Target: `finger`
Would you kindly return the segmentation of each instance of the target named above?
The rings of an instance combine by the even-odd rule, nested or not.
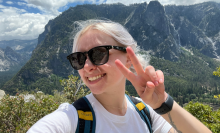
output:
[[[131,47],[127,47],[126,49],[127,53],[130,58],[135,70],[137,71],[135,72],[139,75],[142,75],[144,73],[143,68],[137,57]]]
[[[157,75],[154,67],[152,66],[147,66],[145,70],[145,74],[146,74],[150,77],[151,81],[156,85],[154,86],[158,86],[159,84],[158,76]]]
[[[157,70],[156,72],[158,79],[158,84],[159,82],[158,88],[162,88],[164,89],[160,91],[163,91],[165,90],[164,83],[164,75],[162,71],[161,70]]]
[[[118,58],[115,62],[115,63],[118,68],[127,79],[133,84],[135,81],[136,77],[137,76],[133,73],[126,67],[124,65]]]
[[[148,101],[146,102],[151,103],[153,98],[152,99],[155,87],[154,83],[150,81],[149,80],[146,84],[146,86],[145,91],[141,94],[143,95],[139,95],[143,98],[144,98],[144,101]]]
[[[157,70],[156,73],[159,83],[164,83],[164,75],[162,71],[161,70]]]

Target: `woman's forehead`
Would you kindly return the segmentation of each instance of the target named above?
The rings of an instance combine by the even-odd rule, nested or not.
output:
[[[107,45],[115,45],[116,42],[115,41],[110,35],[108,35],[105,33],[98,30],[89,30],[87,31],[83,34],[81,35],[77,44],[78,46],[77,51],[87,51],[94,47],[98,46]]]

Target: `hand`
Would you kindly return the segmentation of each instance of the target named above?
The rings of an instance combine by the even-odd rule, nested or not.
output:
[[[164,77],[163,72],[159,70],[157,71],[156,72],[153,66],[147,66],[145,70],[142,67],[136,56],[131,47],[128,47],[126,48],[129,59],[130,57],[131,62],[133,65],[137,74],[136,75],[130,71],[127,67],[122,64],[120,60],[116,60],[115,63],[120,71],[124,74],[125,77],[132,83],[141,99],[147,104],[151,106],[154,110],[155,109],[161,106],[164,101],[165,101],[167,97],[167,93],[165,91],[164,81]]]

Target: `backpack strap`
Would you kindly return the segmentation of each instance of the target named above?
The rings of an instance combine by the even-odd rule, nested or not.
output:
[[[83,97],[79,99],[73,103],[71,104],[76,108],[78,115],[78,121],[77,128],[75,133],[95,133],[96,124],[96,120],[94,111],[90,103],[86,97]]]
[[[141,118],[146,124],[147,125],[150,132],[150,133],[154,132],[152,130],[152,123],[149,110],[145,103],[142,102],[135,98],[131,96],[126,95],[126,96],[128,99],[132,104],[135,108],[136,110],[139,114]]]

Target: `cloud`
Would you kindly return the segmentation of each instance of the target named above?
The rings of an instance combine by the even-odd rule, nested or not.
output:
[[[0,40],[10,40],[15,39],[28,40],[37,38],[44,30],[45,25],[47,24],[49,20],[54,18],[60,14],[61,12],[58,11],[58,9],[63,7],[67,5],[68,3],[79,2],[83,2],[88,1],[92,3],[96,3],[96,0],[22,0],[18,2],[15,3],[23,7],[23,9],[15,8],[17,7],[4,6],[0,4],[0,17],[1,15],[0,24]],[[41,11],[41,15],[40,13],[28,13],[25,9],[29,8],[27,9],[36,8]],[[7,1],[8,4],[12,2],[8,1]],[[0,0],[1,4],[2,0]]]
[[[54,18],[56,16],[51,15],[47,15],[30,13],[26,12],[26,10],[13,7],[4,6],[0,5],[0,17],[1,15],[0,24],[0,40],[7,40],[18,39],[25,40],[36,39],[44,30],[45,25],[47,24],[49,20]]]
[[[12,1],[8,1],[5,3],[9,4],[13,4],[13,2]]]
[[[26,6],[31,7],[37,8],[45,13],[49,14],[58,15],[61,13],[57,10],[62,7],[63,7],[69,3],[79,2],[83,3],[82,2],[88,1],[94,3],[96,3],[96,0],[23,0],[26,2]],[[105,0],[101,0],[99,1],[103,1]]]

